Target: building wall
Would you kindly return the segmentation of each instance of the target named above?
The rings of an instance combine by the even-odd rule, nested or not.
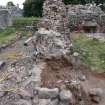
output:
[[[0,28],[2,29],[8,26],[12,26],[12,22],[11,17],[8,10],[6,9],[0,9]]]

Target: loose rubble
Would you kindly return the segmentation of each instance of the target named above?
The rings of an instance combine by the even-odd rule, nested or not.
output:
[[[4,61],[0,61],[0,70],[6,63]]]
[[[100,102],[102,99],[103,94],[103,90],[100,88],[92,88],[94,89],[90,89],[89,94],[91,98],[92,101],[96,103],[100,103]]]

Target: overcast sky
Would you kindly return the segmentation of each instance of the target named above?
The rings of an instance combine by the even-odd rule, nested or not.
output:
[[[19,4],[22,9],[23,5],[22,5],[25,0],[0,0],[0,5],[4,5],[5,6],[8,1],[12,1],[15,5],[18,4]]]

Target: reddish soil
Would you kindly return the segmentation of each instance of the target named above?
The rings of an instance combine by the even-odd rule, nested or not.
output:
[[[62,82],[66,81],[64,80],[68,81],[66,80],[71,80],[71,76],[70,72],[73,68],[72,64],[69,64],[66,60],[66,59],[61,60],[63,59],[57,59],[53,58],[53,60],[46,60],[46,65],[42,73],[42,80],[43,86],[52,87],[56,87],[57,86],[58,88],[60,82],[62,85]]]

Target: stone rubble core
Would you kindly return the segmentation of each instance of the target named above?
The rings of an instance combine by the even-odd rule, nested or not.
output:
[[[66,40],[68,42],[70,38],[69,39],[70,35],[69,24],[67,16],[67,12],[65,7],[66,7],[64,3],[63,4],[62,0],[45,0],[43,7],[43,17],[41,21],[40,22],[39,21],[38,28],[44,28],[48,30],[53,30],[53,31],[61,33],[62,35]]]
[[[65,7],[66,7],[62,1],[63,0],[45,0],[45,1],[43,5],[43,16],[42,20],[38,23],[38,30],[35,34],[35,36],[31,39],[33,39],[32,41],[36,51],[35,52],[35,57],[36,55],[40,56],[43,55],[45,57],[55,56],[59,56],[66,55],[67,52],[68,54],[70,47],[70,31],[68,25],[69,27],[68,23],[68,19],[66,15],[67,12]]]
[[[63,56],[67,54],[69,52],[70,44],[66,42],[66,41],[63,36],[64,35],[62,35],[58,32],[51,30],[47,30],[43,28],[40,28],[36,34],[35,35],[33,39],[33,43],[35,48],[35,57],[39,57],[37,59],[41,58],[42,55],[44,58],[44,59],[50,57],[54,56],[55,57],[59,56]]]

